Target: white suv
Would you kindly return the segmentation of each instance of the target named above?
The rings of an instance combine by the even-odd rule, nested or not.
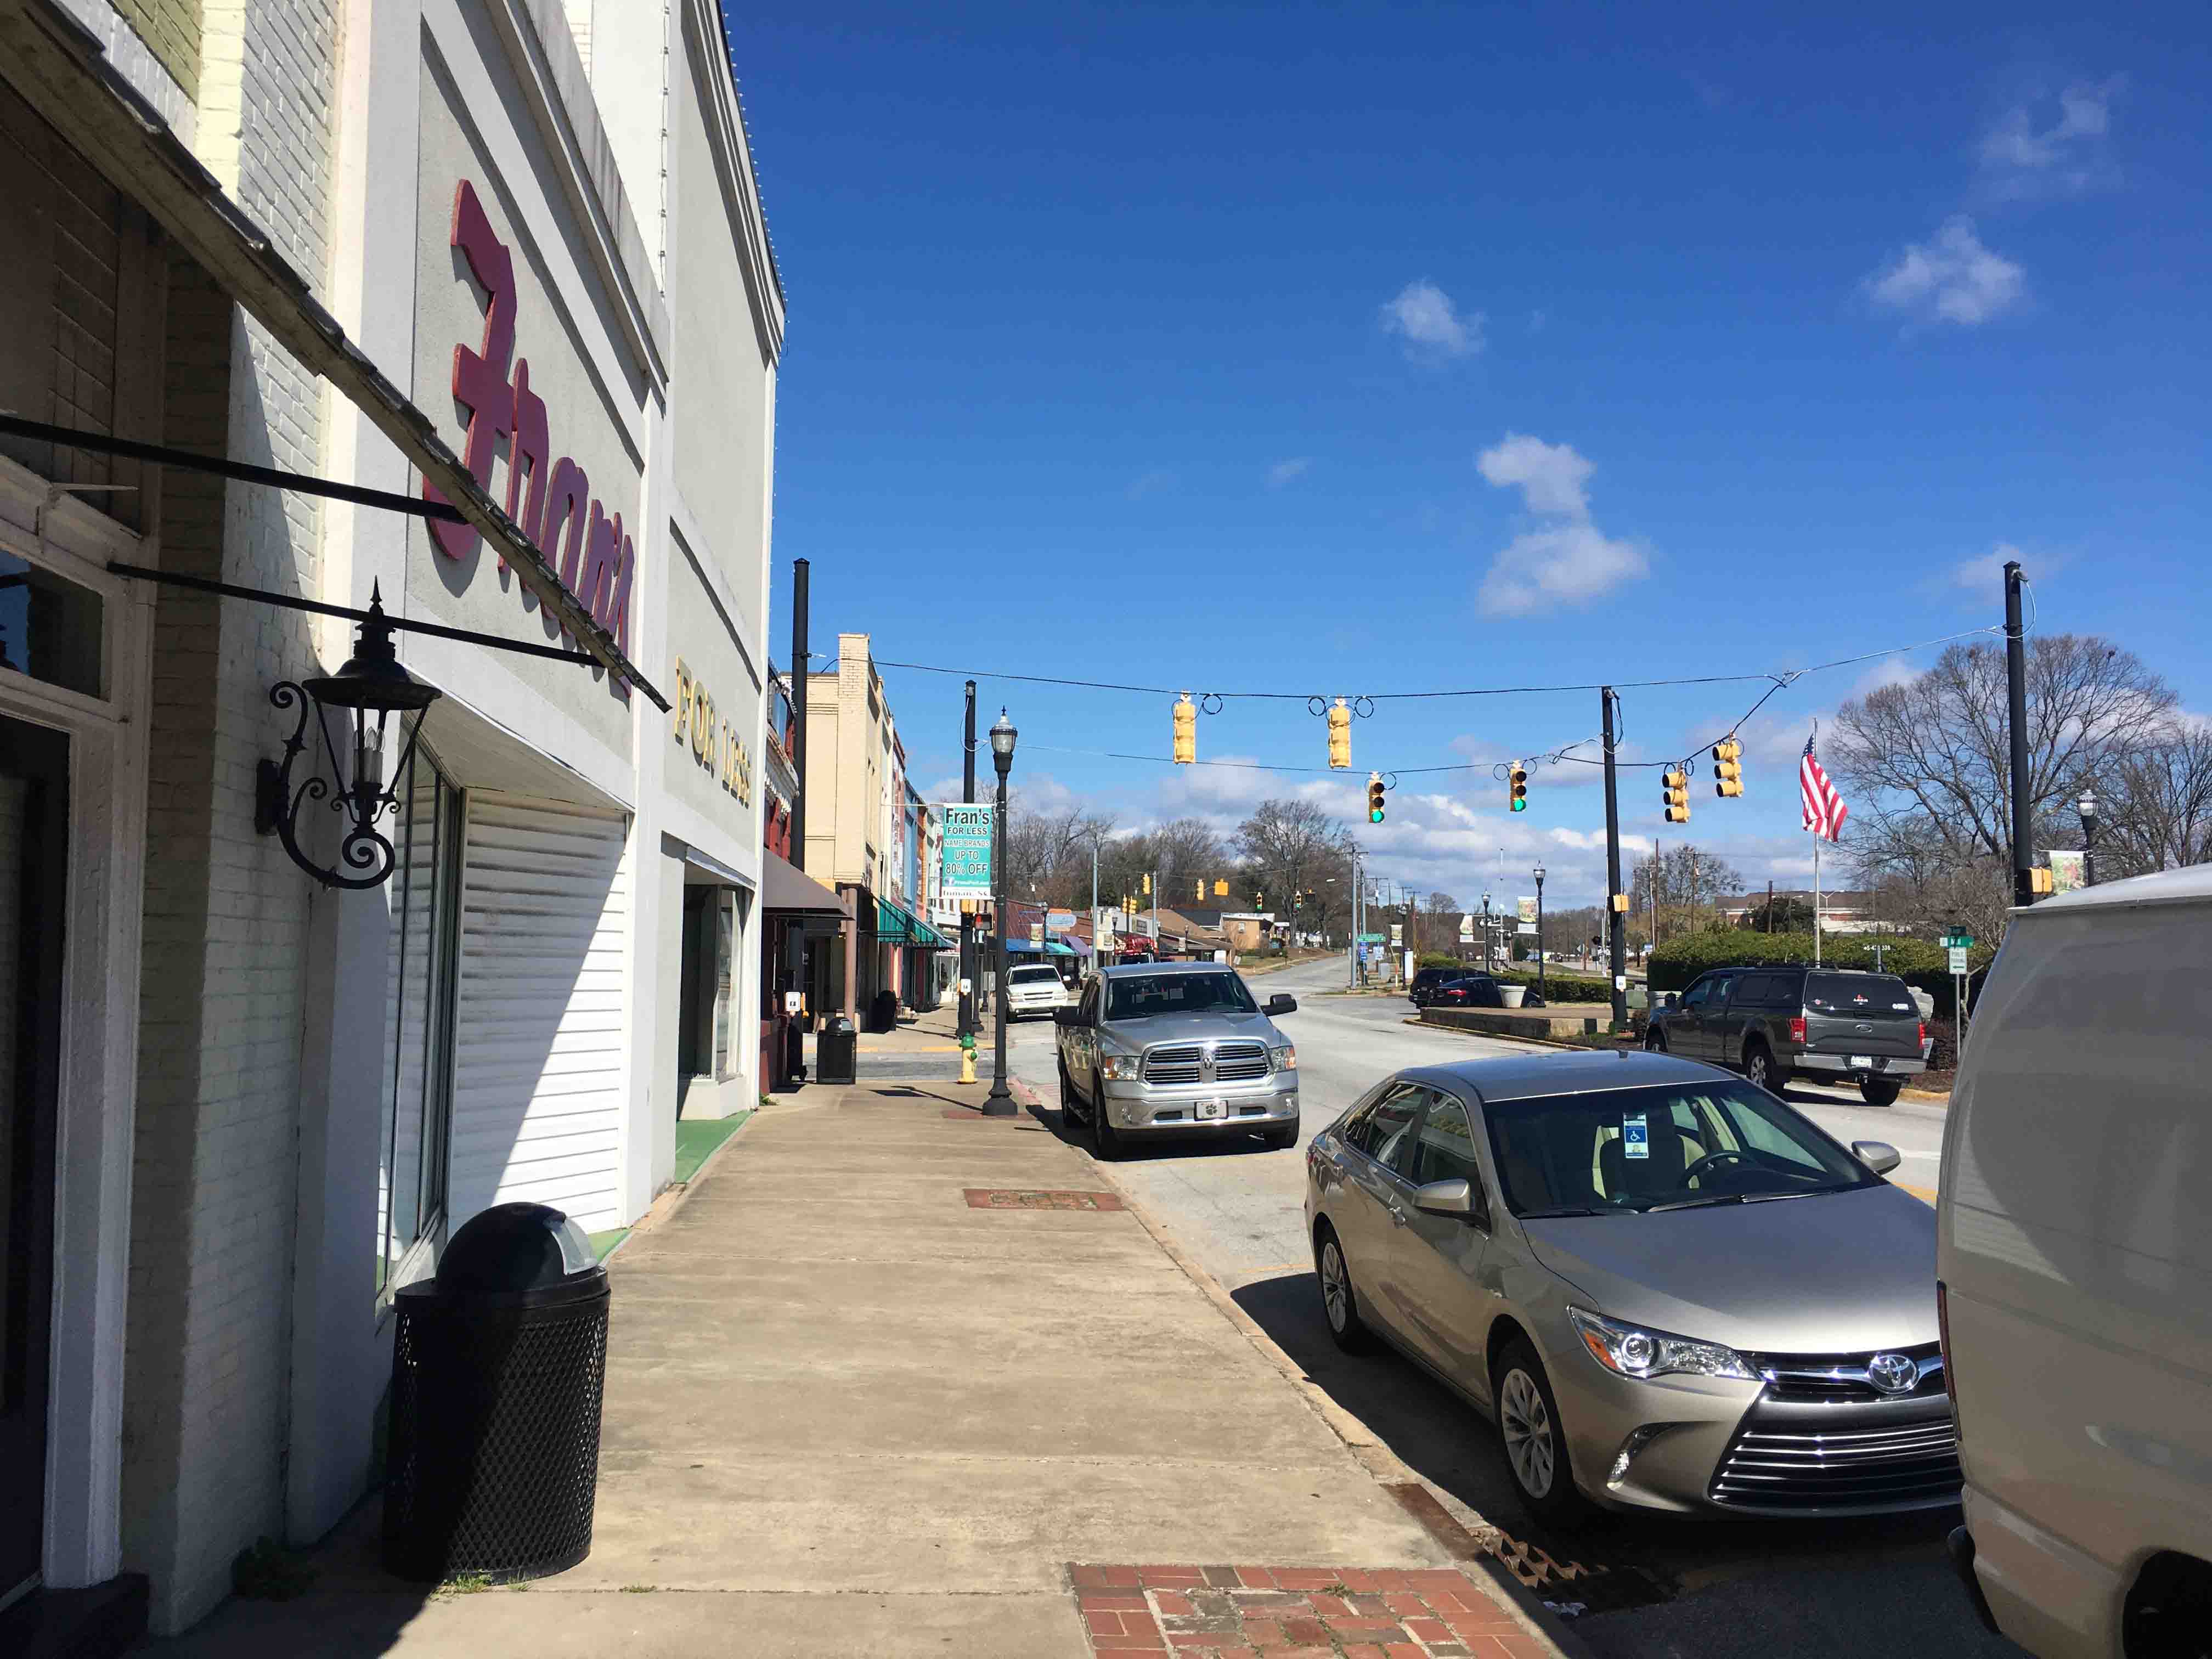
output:
[[[1050,1014],[1065,1006],[1072,1006],[1073,999],[1057,970],[1046,963],[1011,967],[1006,976],[1006,1009],[1009,1019],[1018,1019],[1034,1014]]]

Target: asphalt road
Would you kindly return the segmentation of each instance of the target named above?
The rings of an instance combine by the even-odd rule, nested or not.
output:
[[[1543,1592],[1549,1600],[1639,1602],[1577,1618],[1575,1629],[1600,1656],[1674,1654],[1764,1659],[1778,1650],[1942,1651],[1957,1659],[2020,1651],[1981,1630],[1952,1575],[1942,1546],[1954,1510],[1883,1522],[1793,1523],[1609,1517],[1573,1540],[1542,1536],[1521,1511],[1487,1422],[1457,1397],[1395,1356],[1348,1358],[1334,1348],[1322,1320],[1303,1224],[1304,1143],[1390,1070],[1531,1046],[1403,1024],[1411,1009],[1402,997],[1341,997],[1342,965],[1315,963],[1253,980],[1259,995],[1291,992],[1302,1006],[1280,1022],[1298,1044],[1303,1113],[1301,1151],[1264,1152],[1256,1139],[1149,1150],[1117,1164],[1115,1179],[1137,1196],[1310,1377],[1387,1442],[1410,1467],[1515,1536],[1540,1544],[1555,1559],[1612,1570],[1581,1591],[1569,1585]],[[1944,1113],[1926,1104],[1872,1109],[1841,1091],[1792,1089],[1790,1100],[1841,1139],[1886,1139],[1907,1156],[1895,1179],[1933,1195]],[[1011,1040],[1012,1067],[1039,1090],[1048,1121],[1058,1121],[1051,1025],[1018,1026]]]

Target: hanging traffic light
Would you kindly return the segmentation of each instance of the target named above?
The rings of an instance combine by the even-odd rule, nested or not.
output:
[[[1194,883],[1194,902],[1202,904],[1206,896],[1205,883],[1203,878],[1195,878]]]
[[[1213,884],[1214,896],[1218,897],[1226,896],[1229,890],[1228,884],[1225,879],[1216,879]]]
[[[1173,759],[1176,763],[1195,763],[1195,724],[1197,710],[1188,692],[1183,692],[1173,709]]]
[[[1509,773],[1510,792],[1510,811],[1519,812],[1526,810],[1527,783],[1528,773],[1525,763],[1516,761],[1512,763]]]
[[[1372,823],[1382,823],[1385,817],[1385,787],[1380,773],[1371,773],[1367,789],[1369,820]]]
[[[1328,711],[1328,766],[1333,769],[1346,769],[1351,766],[1350,730],[1352,714],[1346,699],[1340,696]]]
[[[1691,817],[1687,794],[1688,776],[1686,769],[1670,767],[1662,775],[1665,820],[1670,823],[1686,823]]]
[[[1713,746],[1715,791],[1717,796],[1723,798],[1741,797],[1743,793],[1741,763],[1741,744],[1732,736]]]
[[[1152,878],[1151,873],[1146,873],[1142,876],[1142,886],[1141,890],[1144,895],[1150,896],[1152,890]]]

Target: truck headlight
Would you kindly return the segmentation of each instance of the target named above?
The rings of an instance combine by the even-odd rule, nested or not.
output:
[[[1140,1056],[1108,1053],[1100,1056],[1100,1071],[1102,1078],[1107,1080],[1133,1079],[1139,1076],[1140,1068]]]
[[[1757,1375],[1740,1354],[1730,1348],[1632,1326],[1571,1305],[1566,1310],[1573,1326],[1594,1359],[1618,1375],[1643,1380],[1671,1373],[1757,1380]]]
[[[1297,1052],[1294,1045],[1285,1045],[1280,1047],[1272,1048],[1268,1051],[1273,1069],[1278,1072],[1295,1071],[1297,1067]]]

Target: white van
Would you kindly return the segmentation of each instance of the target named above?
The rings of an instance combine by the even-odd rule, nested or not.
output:
[[[1951,1541],[1967,1587],[1996,1630],[2045,1659],[2143,1659],[2149,1655],[2201,1653],[2212,1614],[2212,866],[2198,866],[2078,890],[2016,913],[1976,1008],[1946,1127],[1939,1203],[1939,1307],[1965,1476],[1965,1525]]]

